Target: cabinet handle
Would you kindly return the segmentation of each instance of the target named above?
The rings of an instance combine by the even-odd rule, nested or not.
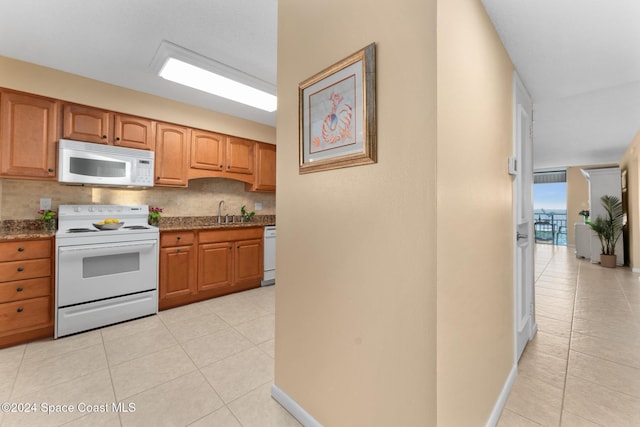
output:
[[[23,307],[18,307],[17,310],[18,313],[23,312]]]
[[[180,253],[181,251],[180,247],[179,249],[178,247],[176,250],[176,253]]]
[[[18,252],[23,252],[24,251],[24,247],[19,247],[18,250]]]
[[[16,289],[18,291],[16,292],[21,292],[25,289],[21,286]]]
[[[102,135],[102,139],[107,139],[107,135]]]
[[[21,266],[17,268],[18,273],[19,272],[21,272],[25,269]]]
[[[120,137],[116,137],[115,139],[116,141],[120,141]]]
[[[157,175],[156,180],[160,180],[160,176],[158,176]]]
[[[54,171],[54,169],[52,168],[48,168],[48,172],[51,173],[55,172]]]
[[[181,236],[177,236],[177,240],[181,240]]]

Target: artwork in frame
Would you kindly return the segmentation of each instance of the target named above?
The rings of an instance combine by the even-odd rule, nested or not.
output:
[[[299,84],[299,174],[374,163],[377,161],[376,130],[375,71],[375,44],[373,43],[313,76]]]

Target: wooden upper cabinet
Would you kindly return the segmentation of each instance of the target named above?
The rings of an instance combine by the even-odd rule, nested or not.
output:
[[[205,131],[193,129],[191,133],[191,153],[190,168],[217,171],[221,171],[224,169],[225,157],[224,159],[227,137],[223,135]]]
[[[152,150],[154,142],[153,127],[153,121],[145,118],[126,115],[81,105],[66,103],[63,109],[63,138],[75,140],[148,150]]]
[[[254,182],[251,188],[247,184],[247,189],[251,191],[276,191],[276,146],[272,144],[260,143],[256,143],[255,150],[255,167]]]
[[[1,159],[0,173],[4,176],[23,178],[48,179],[56,180],[56,143],[59,138],[59,132],[58,121],[60,105],[58,101],[38,96],[9,91],[0,91],[0,137]]]
[[[253,141],[241,138],[230,136],[228,139],[226,149],[226,172],[252,175],[254,172],[254,148],[255,142]]]
[[[63,110],[63,138],[95,143],[108,144],[112,133],[112,117],[110,112],[103,110],[76,104],[65,104]]]
[[[190,129],[180,126],[162,123],[156,123],[155,160],[156,185],[179,186],[187,186],[188,182],[187,174],[188,170],[188,165],[190,136]]]
[[[149,119],[119,114],[114,114],[114,129],[113,144],[117,146],[147,150],[152,150],[154,147],[153,122]]]

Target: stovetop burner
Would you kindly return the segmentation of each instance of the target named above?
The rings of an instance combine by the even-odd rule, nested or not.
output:
[[[95,232],[99,230],[84,228],[71,228],[67,230],[67,233],[76,233],[91,232]]]
[[[119,238],[125,241],[151,239],[158,239],[159,229],[148,225],[149,209],[147,205],[111,205],[93,204],[91,205],[59,205],[58,210],[58,221],[57,244],[61,245],[88,244],[107,242],[117,242]],[[118,223],[116,227],[110,226],[114,221]],[[96,225],[102,222],[104,226]]]

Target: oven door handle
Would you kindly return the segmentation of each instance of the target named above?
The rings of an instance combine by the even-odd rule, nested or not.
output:
[[[62,253],[95,251],[115,249],[146,248],[152,248],[157,246],[157,240],[144,240],[142,241],[98,244],[65,246],[59,247],[59,251]]]

